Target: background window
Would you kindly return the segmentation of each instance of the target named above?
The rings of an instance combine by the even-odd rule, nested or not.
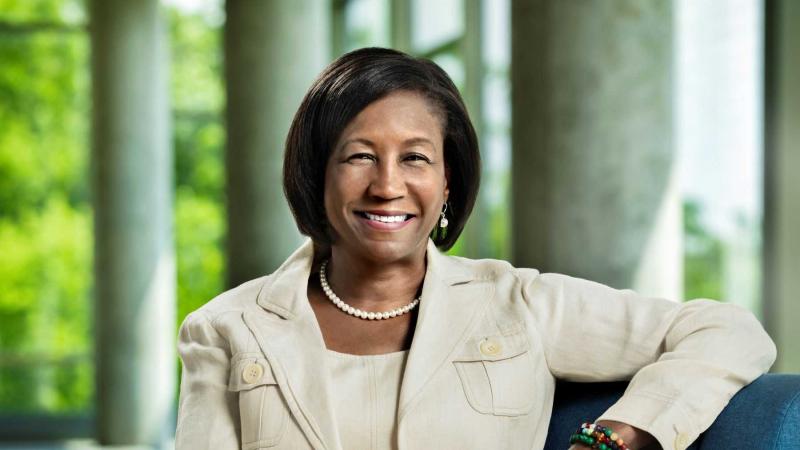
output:
[[[82,1],[5,1],[0,1],[0,62],[0,244],[0,400],[0,417],[12,415],[37,418],[83,416],[90,412],[94,393],[91,326],[92,250],[92,213],[89,201],[88,158],[90,105],[88,36],[85,29],[86,15]]]
[[[760,267],[762,208],[762,71],[763,3],[759,0],[700,1],[682,0],[676,3],[676,141],[682,180],[681,184],[684,201],[685,248],[685,298],[707,297],[721,299],[744,306],[760,315]]]

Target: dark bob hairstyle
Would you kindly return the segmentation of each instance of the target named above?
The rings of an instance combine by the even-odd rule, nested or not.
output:
[[[449,171],[448,228],[443,229],[436,225],[431,236],[437,247],[447,250],[453,246],[464,227],[475,202],[480,183],[480,157],[477,137],[457,88],[445,72],[430,60],[413,57],[395,50],[379,48],[364,48],[343,55],[328,66],[311,86],[294,117],[286,141],[283,172],[284,191],[300,232],[311,237],[315,244],[328,247],[332,242],[324,205],[324,191],[326,166],[330,155],[345,127],[369,104],[396,91],[412,91],[423,95],[441,114],[443,121],[444,151],[445,163]]]

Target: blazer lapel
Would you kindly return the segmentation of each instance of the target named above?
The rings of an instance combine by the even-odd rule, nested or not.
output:
[[[313,261],[313,248],[311,241],[307,241],[275,273],[273,282],[259,293],[257,304],[276,315],[245,311],[244,318],[269,362],[290,409],[312,446],[318,449],[339,449],[339,436],[334,421],[334,413],[329,396],[331,383],[327,375],[325,348],[324,341],[315,317],[307,298],[307,282]]]
[[[402,420],[405,415],[416,403],[427,382],[449,361],[459,345],[466,340],[474,324],[483,314],[493,295],[493,284],[476,277],[474,273],[456,259],[443,256],[430,240],[427,251],[427,268],[420,303],[420,309],[416,327],[402,383],[399,402],[398,421]]]
[[[340,441],[329,396],[332,386],[326,365],[325,344],[315,316],[307,298],[307,282],[313,262],[313,246],[310,239],[288,259],[273,275],[274,279],[259,294],[257,302],[262,308],[273,313],[245,312],[244,318],[272,367],[277,381],[286,398],[289,408],[314,448],[338,450]],[[468,267],[457,260],[441,254],[429,239],[427,250],[427,265],[416,328],[402,383],[398,408],[398,422],[416,404],[427,382],[451,359],[458,346],[465,341],[490,302],[493,294],[493,284],[476,276]]]

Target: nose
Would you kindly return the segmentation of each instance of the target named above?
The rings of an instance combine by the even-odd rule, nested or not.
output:
[[[384,160],[380,162],[377,166],[370,183],[368,192],[370,196],[382,199],[389,200],[403,197],[406,189],[404,177],[399,167],[392,163]]]

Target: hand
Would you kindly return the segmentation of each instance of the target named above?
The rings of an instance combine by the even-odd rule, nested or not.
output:
[[[633,450],[642,450],[648,448],[652,448],[651,445],[656,444],[654,448],[662,448],[660,447],[654,437],[645,431],[621,422],[611,421],[600,421],[596,423],[603,426],[609,427],[620,436],[629,448]]]
[[[642,450],[650,448],[657,449],[661,448],[653,436],[642,430],[621,422],[611,421],[600,421],[596,424],[609,427],[622,438],[626,445],[633,450]],[[573,444],[568,450],[585,450],[587,447],[580,444]]]

